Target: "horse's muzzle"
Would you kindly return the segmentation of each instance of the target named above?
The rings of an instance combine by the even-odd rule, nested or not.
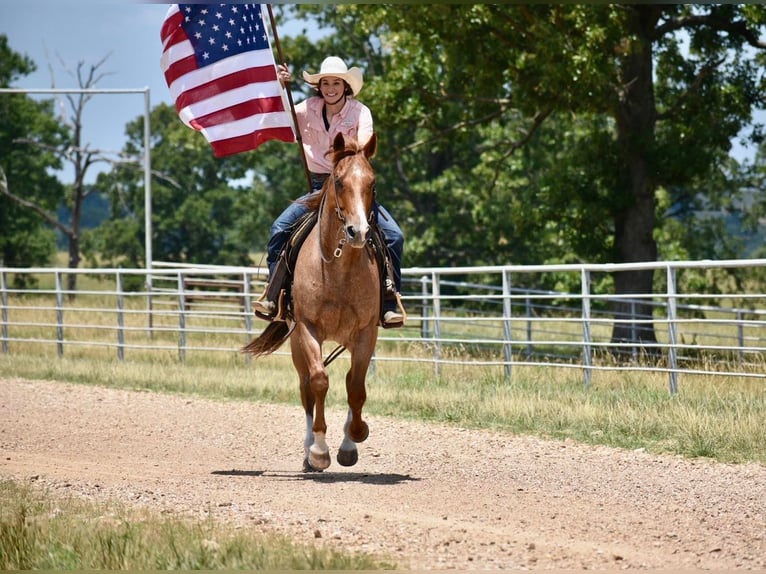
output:
[[[361,248],[365,246],[370,227],[368,223],[365,221],[360,225],[349,224],[345,226],[346,244],[347,244],[355,248]]]

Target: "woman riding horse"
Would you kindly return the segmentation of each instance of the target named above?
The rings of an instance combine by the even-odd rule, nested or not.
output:
[[[295,111],[312,184],[312,193],[319,191],[332,170],[332,163],[328,156],[336,136],[341,133],[346,139],[355,138],[361,146],[365,145],[373,134],[373,121],[370,109],[356,99],[363,85],[362,71],[356,67],[348,68],[344,61],[337,57],[328,57],[322,63],[319,73],[313,74],[303,72],[304,79],[315,88],[317,94],[298,104]],[[390,255],[394,278],[387,278],[387,296],[385,296],[382,324],[387,328],[403,326],[404,316],[399,312],[396,294],[401,290],[401,267],[404,239],[401,229],[386,209],[376,201],[374,205],[375,217],[384,237]],[[267,262],[271,281],[275,276],[275,270],[281,251],[294,229],[296,223],[307,211],[304,201],[305,197],[291,203],[273,223],[268,248]],[[263,297],[254,304],[259,315],[273,318],[278,310],[276,301]],[[279,65],[278,76],[283,85],[289,85],[291,74],[285,66]]]

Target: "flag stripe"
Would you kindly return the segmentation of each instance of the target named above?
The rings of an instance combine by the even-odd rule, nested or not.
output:
[[[184,17],[177,4],[173,4],[169,8],[160,31],[161,40],[163,44],[163,48],[167,47],[168,38],[180,29],[184,19]]]
[[[279,128],[290,127],[285,125],[283,117],[280,113],[266,113],[255,116],[250,116],[230,121],[223,125],[193,126],[203,133],[208,141],[216,141],[225,139],[230,136],[237,137],[246,135],[262,128]],[[198,120],[192,120],[192,124]]]
[[[283,110],[283,104],[281,98],[276,97],[272,98],[266,98],[250,99],[246,101],[236,103],[226,108],[212,108],[210,112],[206,113],[202,112],[198,107],[193,106],[179,110],[179,114],[182,118],[196,118],[187,122],[195,127],[206,127],[241,119],[253,115],[272,113],[280,114]]]
[[[292,128],[267,128],[242,136],[219,140],[212,143],[215,157],[221,157],[252,150],[267,141],[273,139],[285,142],[290,142],[294,141],[294,134]]]
[[[245,4],[206,4],[200,5],[178,4],[169,8],[160,31],[163,48],[160,64],[180,118],[187,125],[201,132],[211,144],[216,157],[253,149],[268,139],[296,142],[292,117],[287,110],[283,89],[278,81],[274,59],[265,26],[262,6]]]
[[[166,73],[166,80],[173,98],[177,98],[181,92],[196,88],[213,80],[217,81],[224,77],[243,72],[248,69],[255,68],[269,68],[273,70],[270,75],[264,72],[263,77],[273,80],[277,78],[272,54],[248,54],[228,57],[214,64],[214,70],[209,70],[210,66],[200,69],[193,69],[178,73],[171,67]],[[188,60],[184,59],[175,64],[185,67],[189,66]],[[213,71],[215,76],[210,76]],[[167,81],[170,76],[171,81]]]
[[[250,97],[276,97],[280,95],[280,86],[274,68],[250,68],[224,76],[219,77],[215,80],[196,85],[185,84],[184,89],[179,91],[175,99],[177,108],[181,108],[231,92],[238,93],[242,91],[247,91]],[[219,102],[209,102],[209,105],[218,105]],[[175,91],[171,86],[171,94]],[[229,105],[224,100],[223,105]]]

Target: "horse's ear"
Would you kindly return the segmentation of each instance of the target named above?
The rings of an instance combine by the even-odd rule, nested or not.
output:
[[[377,148],[377,137],[376,133],[373,133],[369,140],[365,145],[363,149],[364,154],[368,159],[374,156]]]
[[[333,144],[333,150],[335,153],[345,151],[345,142],[344,137],[342,133],[338,133],[334,139]]]

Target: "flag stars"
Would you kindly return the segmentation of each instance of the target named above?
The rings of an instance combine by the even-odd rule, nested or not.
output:
[[[212,4],[208,6],[183,5],[182,10],[186,20],[182,25],[192,45],[198,62],[207,65],[229,57],[256,49],[268,49],[269,43],[263,16],[259,7],[253,4]]]

